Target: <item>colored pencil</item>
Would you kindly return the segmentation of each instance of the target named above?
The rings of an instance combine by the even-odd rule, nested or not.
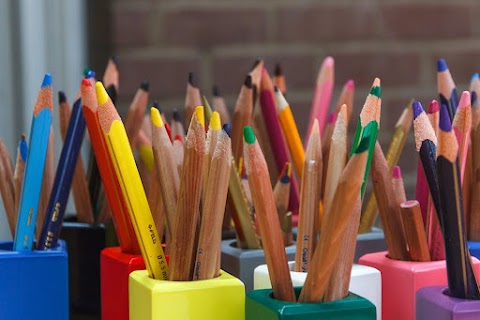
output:
[[[92,148],[95,154],[96,161],[109,205],[111,209],[113,222],[122,252],[140,254],[140,248],[135,233],[125,199],[122,194],[120,183],[115,173],[115,168],[109,152],[107,142],[100,123],[98,115],[98,103],[95,91],[90,82],[84,79],[81,85],[81,92],[83,107],[82,107],[90,138]]]
[[[149,93],[148,95],[149,87],[149,83],[145,79],[140,85],[138,89],[128,110],[125,120],[125,127],[131,145],[134,146],[135,145],[137,136],[142,124],[142,122],[148,102]]]
[[[302,143],[292,112],[291,108],[289,104],[286,100],[281,91],[276,87],[275,88],[276,105],[279,120],[291,155],[293,159],[293,162],[297,171],[298,176],[302,177],[303,168],[303,164],[305,156],[305,152]]]
[[[322,179],[321,196],[322,201],[324,196],[326,180],[328,171],[329,171],[328,166],[328,162],[330,151],[331,145],[331,141],[336,122],[338,117],[338,113],[334,111],[329,114],[322,138],[322,157],[325,161],[323,167]]]
[[[206,152],[205,143],[204,113],[202,105],[194,109],[196,110],[192,116],[185,143],[185,152],[179,190],[177,207],[174,224],[170,262],[171,271],[169,280],[180,281],[186,281],[192,279],[194,268],[196,232],[198,222],[202,185],[202,170]]]
[[[335,111],[338,113],[343,104],[346,104],[347,108],[347,124],[349,123],[353,110],[354,99],[355,85],[354,80],[348,80],[344,85],[341,92],[335,108]]]
[[[92,223],[94,219],[93,212],[93,208],[90,200],[87,180],[86,179],[86,173],[80,152],[76,162],[73,179],[71,184],[75,207],[77,212],[77,222]],[[60,131],[63,144],[66,138],[72,111],[64,93],[60,91],[59,94],[59,115]]]
[[[307,137],[309,137],[310,132],[313,125],[314,118],[319,121],[319,125],[321,136],[323,136],[323,131],[325,124],[326,118],[329,108],[334,85],[334,59],[330,56],[325,58],[320,69],[317,77],[313,100],[310,113],[309,119],[309,123],[307,129]]]
[[[461,183],[463,183],[464,176],[466,167],[467,157],[469,147],[470,139],[470,133],[472,124],[471,101],[470,93],[468,91],[464,91],[461,96],[458,106],[457,111],[453,119],[452,126],[456,136],[459,148],[459,157],[460,173]]]
[[[248,125],[249,125],[252,117],[253,109],[253,90],[252,77],[248,74],[242,86],[236,102],[233,115],[232,130],[232,148],[234,159],[238,162],[243,155],[243,128]]]
[[[16,162],[13,179],[14,181],[15,206],[14,215],[12,218],[8,217],[9,221],[10,230],[13,238],[14,236],[15,228],[15,224],[17,220],[17,216],[20,203],[22,189],[25,170],[26,161],[28,153],[28,146],[26,140],[25,135],[22,135],[17,149],[17,155]]]
[[[432,128],[434,129],[435,135],[438,135],[439,117],[439,108],[438,101],[436,100],[432,100],[429,105],[428,111],[428,117],[430,121]]]
[[[440,129],[438,139],[437,170],[440,196],[442,219],[442,226],[444,238],[449,292],[449,296],[464,299],[480,299],[480,293],[473,269],[469,251],[466,245],[466,240],[462,198],[458,154],[459,147],[451,126],[449,115],[448,106],[442,105],[440,111]]]
[[[158,236],[147,200],[129,143],[127,134],[119,115],[101,83],[97,81],[96,89],[98,104],[98,117],[101,128],[103,130],[107,144],[109,153],[114,165],[116,174],[129,212],[132,223],[149,276],[155,279],[168,279],[168,267],[166,263],[164,253],[161,244],[161,240]]]
[[[206,127],[208,127],[213,111],[211,108],[207,98],[205,97],[207,96],[203,96],[202,98],[203,102],[205,119],[205,123]]]
[[[33,244],[34,234],[37,218],[39,201],[46,158],[50,130],[52,119],[52,79],[50,74],[46,74],[43,80],[41,88],[34,107],[29,142],[29,151],[27,157],[22,193],[18,213],[14,243],[13,247],[15,251],[31,251]]]
[[[213,96],[212,100],[213,110],[218,112],[220,116],[221,123],[229,123],[231,122],[230,115],[225,99],[220,94],[220,92],[218,86],[214,86],[213,89]]]
[[[260,85],[262,74],[264,67],[264,61],[261,59],[256,59],[253,65],[248,74],[249,75],[250,75],[252,79],[253,89],[253,105],[255,106],[258,97],[260,93]]]
[[[399,205],[402,203],[406,202],[406,196],[404,184],[400,166],[394,166],[392,173],[392,184],[396,201]]]
[[[321,302],[328,287],[330,276],[338,257],[340,253],[341,240],[351,218],[352,220],[353,207],[358,198],[364,177],[364,171],[366,167],[370,135],[366,135],[359,144],[346,166],[339,181],[338,185],[329,210],[325,215],[322,225],[320,240],[314,253],[312,258],[312,262],[300,295],[299,302]]]
[[[418,201],[415,200],[411,201],[407,201],[400,204],[402,218],[406,239],[409,249],[409,254],[412,261],[417,261],[421,262],[430,261],[430,255],[424,226]]]
[[[176,135],[175,138],[172,143],[175,162],[176,164],[178,175],[181,176],[183,164],[184,154],[184,150],[183,139],[180,135]]]
[[[294,302],[296,300],[288,267],[286,255],[284,248],[280,225],[275,205],[273,193],[265,160],[252,128],[248,126],[244,128],[244,157],[247,174],[259,227],[266,260],[269,271],[274,296],[277,300]]]
[[[189,126],[189,124],[193,114],[196,107],[202,105],[202,101],[199,88],[197,82],[197,80],[193,72],[188,73],[188,80],[186,90],[185,102],[184,125],[187,129]]]
[[[295,271],[304,272],[308,272],[315,247],[317,235],[316,225],[316,221],[319,217],[320,190],[322,179],[322,170],[323,162],[322,155],[320,134],[317,120],[315,120],[308,143],[304,159],[304,170],[302,175],[301,182],[300,206],[299,211],[297,240],[296,244],[295,267]]]
[[[172,135],[176,140],[177,134],[179,137],[182,143],[185,137],[185,132],[184,127],[181,120],[180,112],[176,109],[174,109],[173,112],[173,116],[171,120],[171,124],[170,126],[172,130]]]
[[[165,129],[165,126],[158,110],[158,109],[152,107],[151,110],[152,132],[152,142],[154,157],[154,161],[159,180],[160,191],[166,217],[167,225],[167,230],[169,237],[173,237],[173,229],[177,205],[180,182],[178,171],[176,168],[173,146],[169,139]]]
[[[44,225],[41,231],[41,235],[38,240],[38,250],[46,250],[56,248],[60,233],[72,182],[75,171],[71,168],[75,168],[79,155],[85,130],[85,120],[82,111],[80,98],[74,104],[69,121],[68,127],[56,172],[53,186],[45,217]]]
[[[4,141],[0,139],[0,188],[2,199],[10,229],[12,236],[14,236],[15,228],[16,216],[15,209],[16,197],[14,179],[14,171],[12,162]]]
[[[118,95],[119,89],[119,78],[118,61],[118,57],[116,56],[112,56],[109,60],[107,64],[106,68],[104,72],[103,80],[102,80],[106,88],[110,87],[108,86],[113,86],[114,90]],[[109,94],[110,97],[113,99]]]
[[[450,118],[450,121],[453,121],[454,115],[455,115],[458,103],[458,96],[455,84],[447,64],[444,59],[439,59],[437,63],[437,87],[439,95],[439,100],[440,104],[444,104],[447,106]]]
[[[213,111],[212,115],[208,130],[207,135],[205,142],[206,153],[205,154],[205,159],[204,159],[202,172],[203,176],[202,199],[202,203],[204,203],[206,196],[207,186],[209,179],[208,179],[211,161],[222,129],[221,124],[220,115],[217,111]]]
[[[471,136],[472,142],[472,182],[471,191],[472,195],[476,195],[480,194],[480,132],[479,128],[480,118],[480,109],[478,105],[477,94],[474,90],[472,96],[473,103],[472,104],[472,131]],[[480,197],[476,196],[472,196],[471,199],[469,220],[468,223],[469,228],[468,233],[468,239],[472,241],[480,241]]]
[[[221,234],[223,218],[228,190],[229,174],[231,167],[231,143],[230,138],[226,131],[222,130],[219,135],[218,140],[211,161],[211,167],[209,171],[205,202],[203,203],[202,218],[198,247],[196,251],[196,260],[195,265],[194,280],[209,279],[214,278],[218,273],[216,262],[218,258],[221,239]]]
[[[283,96],[284,94],[285,96],[287,89],[284,73],[280,63],[276,63],[274,69],[274,74],[273,81],[275,86],[279,89]]]
[[[291,244],[290,237],[292,237],[291,230],[287,228],[289,224],[287,215],[288,211],[288,203],[290,191],[291,183],[292,166],[290,162],[286,162],[280,174],[273,190],[275,202],[283,235],[284,241],[284,245],[287,246]],[[248,180],[247,182],[247,188],[248,186]]]

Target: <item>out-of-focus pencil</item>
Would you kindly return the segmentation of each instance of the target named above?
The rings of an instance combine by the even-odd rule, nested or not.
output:
[[[275,86],[279,89],[282,94],[282,95],[286,95],[287,88],[285,79],[285,75],[282,68],[280,63],[276,63],[275,66],[274,70],[274,74],[273,81]]]
[[[119,89],[119,78],[118,61],[118,57],[116,56],[112,56],[109,60],[106,67],[103,78],[103,82],[106,88],[107,88],[112,85],[118,95]]]
[[[22,136],[17,149],[17,155],[15,168],[13,177],[14,183],[15,203],[15,207],[13,219],[9,218],[9,224],[11,229],[12,237],[14,236],[15,229],[15,225],[17,218],[23,184],[24,175],[25,171],[25,165],[28,153],[28,146],[26,140],[25,135]]]
[[[183,139],[180,135],[176,135],[175,138],[172,143],[175,162],[177,169],[178,175],[181,176],[183,164],[184,154],[184,148]]]
[[[127,115],[125,119],[125,128],[131,145],[135,146],[136,139],[139,131],[141,127],[146,108],[147,107],[149,94],[148,95],[149,87],[149,83],[145,79],[140,85],[130,105]]]
[[[311,258],[315,249],[317,235],[316,222],[319,217],[319,210],[322,169],[323,164],[322,155],[320,134],[317,120],[315,120],[308,143],[305,155],[303,174],[301,180],[301,198],[299,211],[298,226],[295,261],[295,271],[308,272],[311,262]]]
[[[440,104],[445,104],[449,110],[450,121],[453,121],[454,115],[455,115],[458,103],[458,96],[455,84],[446,62],[444,59],[439,59],[437,63],[437,87],[439,95]]]
[[[16,219],[15,207],[16,199],[14,179],[14,171],[12,162],[6,146],[0,138],[0,188],[3,204],[6,212],[7,218],[12,236],[14,236]]]
[[[336,106],[335,111],[338,113],[343,104],[346,104],[347,108],[347,126],[349,122],[350,121],[353,110],[354,98],[355,87],[354,80],[348,80],[344,85],[341,92],[338,100]]]
[[[248,125],[249,125],[252,117],[253,109],[253,90],[252,77],[248,74],[242,86],[236,102],[233,115],[232,130],[231,134],[232,142],[232,150],[235,161],[238,162],[243,155],[243,128]]]
[[[213,96],[212,101],[213,111],[217,111],[219,113],[221,122],[223,124],[231,122],[230,115],[226,102],[223,96],[221,96],[219,89],[217,85],[216,84],[213,88]]]
[[[283,301],[288,301],[293,302],[296,300],[286,258],[278,215],[275,205],[274,198],[267,167],[262,152],[251,127],[247,126],[244,130],[244,154],[245,166],[247,173],[259,226],[266,260],[269,271],[273,292],[276,299]]]
[[[288,226],[287,217],[288,207],[288,203],[290,191],[290,185],[292,170],[291,162],[287,162],[282,170],[276,183],[273,191],[274,195],[275,203],[279,217],[280,224],[282,229],[284,241],[285,242],[285,239],[289,239],[291,231],[292,230],[284,229],[284,227]],[[290,244],[288,240],[287,243],[283,243],[287,246]]]
[[[40,196],[39,210],[38,212],[36,230],[36,238],[40,238],[40,233],[44,222],[49,199],[53,185],[55,172],[55,160],[54,147],[55,141],[53,127],[51,125],[48,142],[47,152],[43,177],[42,184],[42,190]]]
[[[321,198],[323,201],[324,197],[326,180],[328,171],[330,148],[331,148],[332,138],[333,133],[338,116],[337,112],[331,112],[328,117],[328,119],[324,130],[324,134],[322,137],[322,158],[325,159],[324,161],[322,177]],[[322,211],[325,211],[324,207]]]
[[[400,204],[406,202],[406,196],[404,184],[400,166],[394,166],[392,173],[392,182],[394,193],[394,197],[395,197],[398,204]]]
[[[202,101],[198,85],[197,80],[193,72],[188,73],[188,80],[186,90],[185,102],[184,125],[187,129],[189,127],[190,121],[194,112],[195,108],[202,105]]]
[[[472,124],[471,103],[471,99],[469,91],[464,91],[461,96],[457,111],[455,114],[452,124],[453,129],[455,133],[459,147],[459,156],[460,174],[461,182],[463,182],[463,178],[464,176],[470,140],[470,132]]]
[[[406,201],[400,205],[401,209],[402,219],[411,260],[421,262],[430,261],[430,257],[425,230],[418,201],[414,200],[412,201]]]

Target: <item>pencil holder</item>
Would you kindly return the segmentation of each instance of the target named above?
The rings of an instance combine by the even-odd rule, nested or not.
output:
[[[181,320],[191,319],[202,320],[245,320],[245,291],[243,282],[222,270],[217,278],[207,280],[189,281],[173,281],[157,280],[149,278],[146,270],[131,272],[129,279],[129,303],[131,320],[143,320],[158,319]]]
[[[386,243],[385,244],[384,234],[382,229],[376,227],[372,227],[372,229],[369,233],[358,234],[356,244],[354,256],[354,263],[358,263],[359,258],[366,254],[378,252],[387,250]],[[298,229],[294,227],[293,232],[293,238],[296,242],[296,240]]]
[[[119,247],[110,247],[102,250],[100,262],[101,272],[101,312],[103,320],[114,320],[129,319],[128,296],[128,279],[131,272],[137,270],[145,270],[145,265],[141,255],[123,253]]]
[[[480,319],[480,300],[470,300],[454,298],[448,296],[448,286],[431,286],[429,287],[425,287],[417,291],[416,298],[416,314],[415,319],[420,320],[436,319],[437,320],[469,320]]]
[[[263,249],[241,249],[236,247],[236,240],[224,240],[221,244],[221,269],[240,279],[245,285],[246,292],[253,290],[253,279],[254,269],[258,266],[266,263]],[[285,247],[288,260],[295,260],[295,244]]]
[[[376,269],[371,267],[355,264],[354,264],[352,268],[350,282],[349,291],[368,300],[374,304],[376,308],[377,319],[381,320],[381,273]],[[254,269],[254,290],[265,289],[271,289],[271,284],[267,265],[261,265]],[[307,273],[293,271],[295,267],[295,262],[293,261],[288,263],[293,286],[303,286],[307,276]]]
[[[278,320],[282,319],[295,320],[307,320],[314,319],[331,320],[335,319],[352,320],[372,320],[376,319],[376,314],[375,307],[371,302],[366,299],[351,293],[345,298],[341,300],[331,302],[315,303],[299,303],[287,302],[274,299],[272,289],[261,289],[248,292],[246,296],[246,315],[245,320],[255,320],[259,319],[266,320]],[[298,299],[301,290],[301,287],[296,287],[295,292]]]
[[[379,252],[366,255],[360,258],[359,264],[373,267],[379,270],[382,275],[382,319],[396,320],[414,319],[415,313],[415,293],[421,288],[436,285],[447,285],[447,277],[445,260],[441,261],[423,262],[400,261],[391,259],[387,257],[387,252]],[[480,269],[480,261],[475,258],[472,258],[476,274]]]
[[[69,274],[70,296],[70,306],[73,313],[83,313],[100,314],[100,254],[105,246],[105,229],[103,224],[90,224],[74,222],[64,222],[60,234],[60,238],[65,240],[69,249]]]
[[[0,242],[0,320],[15,319],[21,320],[38,319],[40,315],[42,319],[69,319],[68,284],[68,257],[66,244],[63,240],[59,240],[56,248],[46,251],[16,252],[12,251],[13,242]]]
[[[471,256],[476,257],[474,258],[480,259],[480,242],[474,241],[468,241],[467,244],[470,251]]]

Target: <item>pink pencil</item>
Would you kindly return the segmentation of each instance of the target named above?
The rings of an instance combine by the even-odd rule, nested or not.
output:
[[[467,161],[467,156],[470,139],[470,132],[472,124],[471,103],[471,99],[469,91],[464,91],[461,96],[459,104],[452,123],[453,128],[458,142],[459,148],[459,160],[461,179],[462,184],[463,180]]]
[[[329,56],[324,59],[317,78],[313,100],[310,115],[307,133],[305,141],[310,136],[310,132],[313,125],[314,119],[318,119],[321,136],[323,136],[323,132],[333,90],[334,84],[334,59]]]
[[[260,104],[270,142],[279,173],[281,171],[285,163],[290,161],[289,159],[287,145],[285,139],[282,134],[282,131],[278,117],[275,103],[273,83],[266,69],[263,68],[261,79]],[[299,202],[298,184],[294,178],[292,180],[289,205],[289,209],[293,212],[298,212]]]

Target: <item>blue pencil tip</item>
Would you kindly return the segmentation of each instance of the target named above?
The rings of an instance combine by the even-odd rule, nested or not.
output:
[[[87,79],[95,78],[96,74],[94,70],[89,70],[85,76],[86,80]]]
[[[20,155],[23,161],[26,161],[28,153],[28,146],[24,136],[22,136],[22,140],[21,138],[19,145]]]
[[[442,72],[448,69],[448,67],[446,61],[442,58],[438,60],[437,65],[437,70],[438,72]]]
[[[49,86],[53,85],[52,84],[52,78],[51,74],[47,73],[46,73],[43,80],[41,87],[43,88]]]
[[[424,110],[420,102],[418,101],[414,101],[412,105],[414,117],[415,120],[423,111],[424,113]]]
[[[222,128],[230,137],[231,131],[231,124],[229,123],[225,123]]]
[[[442,104],[440,109],[440,113],[439,126],[442,131],[447,132],[451,131],[452,129],[451,121],[450,118],[447,106],[444,104]]]
[[[476,79],[480,78],[480,75],[477,73],[475,73],[471,76],[470,81],[474,81],[472,80]]]

